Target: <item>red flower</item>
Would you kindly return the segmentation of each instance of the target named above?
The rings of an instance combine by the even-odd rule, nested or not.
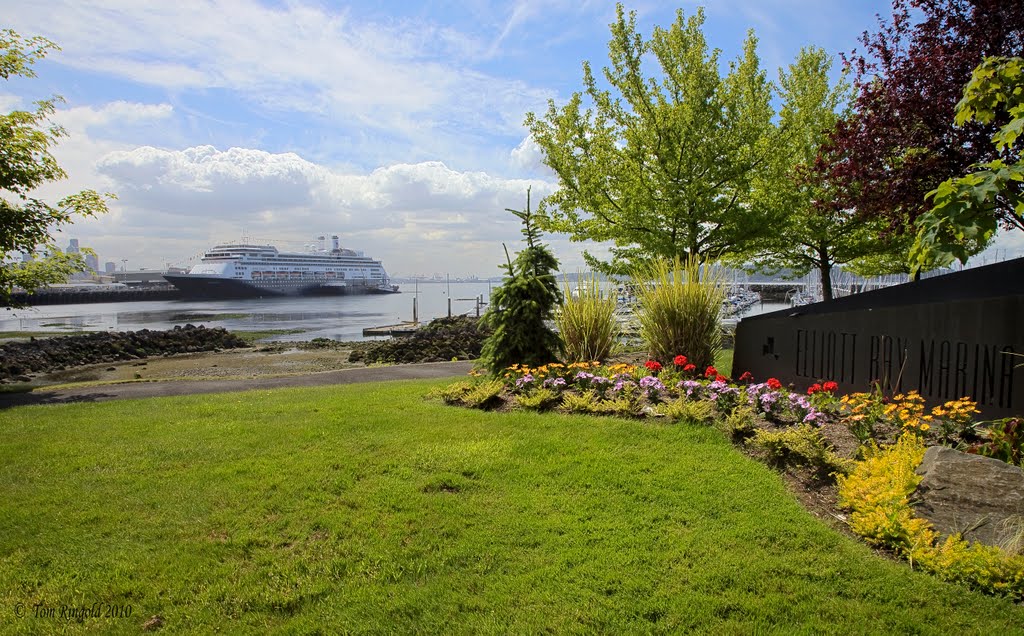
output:
[[[656,373],[662,369],[662,365],[658,362],[654,360],[649,360],[643,365],[650,371]]]
[[[677,355],[674,359],[674,364],[677,366],[682,367],[687,364],[687,360],[686,356],[682,355]]]
[[[715,377],[718,373],[714,366],[708,366],[704,373],[705,378],[710,378]]]
[[[715,380],[719,382],[727,382],[729,378],[721,374],[717,374]]]
[[[781,382],[777,379],[772,377],[767,379],[766,384],[769,389],[776,390],[780,389],[782,386]]]
[[[838,388],[838,384],[833,381],[828,381],[822,384],[822,388],[824,392],[834,393]]]
[[[690,363],[691,364],[687,364],[683,367],[683,371],[687,373],[691,373],[696,371],[696,367],[694,364]]]
[[[810,386],[807,390],[807,395],[812,395],[815,393],[822,391],[822,384],[816,383]]]
[[[754,379],[752,375],[749,371],[744,371],[738,379],[738,381],[748,383],[753,381]]]

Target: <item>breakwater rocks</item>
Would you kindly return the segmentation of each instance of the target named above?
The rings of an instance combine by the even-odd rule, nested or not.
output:
[[[478,358],[484,341],[491,331],[480,328],[479,319],[465,316],[435,319],[409,336],[396,337],[388,341],[376,344],[364,350],[354,350],[348,361],[353,362],[400,364],[405,363],[434,362],[457,360],[470,360]]]
[[[145,329],[133,332],[99,332],[73,336],[35,339],[25,342],[14,342],[0,345],[0,381],[29,381],[27,374],[62,370],[74,366],[134,359],[156,356],[245,347],[250,346],[244,340],[222,328],[207,328],[190,324],[165,331],[153,331]]]

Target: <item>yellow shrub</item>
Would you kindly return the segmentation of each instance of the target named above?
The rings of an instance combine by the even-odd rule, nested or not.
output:
[[[915,517],[908,498],[922,479],[914,471],[923,459],[925,446],[913,432],[907,431],[895,445],[884,450],[872,445],[850,475],[838,479],[840,505],[851,510],[850,523],[852,529],[872,544],[887,547],[907,558],[913,566],[933,573],[945,580],[965,583],[982,590],[1024,599],[1024,556],[1008,554],[999,548],[978,544],[970,544],[958,535],[949,537],[940,543],[938,534],[927,520]]]

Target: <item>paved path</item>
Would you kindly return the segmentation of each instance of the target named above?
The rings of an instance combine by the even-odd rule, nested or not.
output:
[[[232,392],[289,387],[305,387],[411,379],[429,379],[465,376],[474,364],[469,361],[459,361],[356,368],[294,376],[258,378],[238,380],[218,380],[138,382],[53,390],[43,388],[27,393],[0,393],[0,409],[29,404],[48,404],[74,402],[95,402],[122,399]]]

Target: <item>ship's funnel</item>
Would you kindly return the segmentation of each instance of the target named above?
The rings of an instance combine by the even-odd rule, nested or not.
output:
[[[332,235],[331,240],[332,238],[332,251],[336,251],[340,250],[340,245],[339,236],[337,235]]]
[[[325,236],[321,235],[317,237],[318,245],[318,250],[321,251],[325,251],[326,247],[326,241]]]

